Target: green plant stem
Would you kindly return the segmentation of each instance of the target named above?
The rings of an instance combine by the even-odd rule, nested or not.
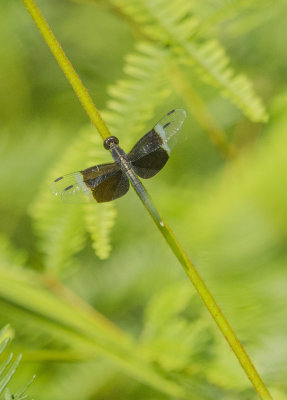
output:
[[[46,21],[33,0],[22,0],[25,6],[30,14],[59,65],[68,80],[72,86],[83,107],[102,138],[103,140],[112,135],[92,100],[87,90],[84,86],[69,60],[63,50]]]
[[[132,185],[146,209],[150,215],[171,249],[177,258],[199,294],[210,313],[238,359],[243,369],[259,395],[264,400],[271,400],[272,398],[246,352],[233,331],[218,305],[201,278],[193,264],[171,230],[155,207],[150,197],[139,180],[136,186],[132,181]],[[54,36],[48,25],[37,8],[33,0],[22,0],[35,22],[63,71],[71,83],[83,106],[94,123],[103,139],[109,132],[100,115],[87,92]],[[137,186],[140,184],[141,190],[139,191]]]
[[[121,341],[121,340],[125,341],[125,336],[123,331],[121,331],[119,327],[106,318],[100,313],[78,296],[74,292],[64,285],[58,280],[53,276],[47,275],[43,275],[43,283],[50,291],[54,293],[63,300],[70,303],[69,304],[77,309],[82,313],[86,313],[90,319],[92,319],[101,326],[106,328],[109,335],[112,332],[116,340]]]
[[[214,298],[210,292],[183,248],[178,241],[173,232],[166,222],[157,210],[148,193],[143,185],[138,178],[135,186],[134,180],[130,180],[131,183],[142,203],[150,215],[171,249],[177,258],[206,306],[237,358],[246,374],[257,392],[263,400],[271,400],[272,398],[269,392],[244,348],[237,337]]]

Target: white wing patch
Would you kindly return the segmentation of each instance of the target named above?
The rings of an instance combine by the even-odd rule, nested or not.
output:
[[[166,150],[169,155],[173,149],[176,143],[178,135],[177,134],[181,128],[182,125],[186,117],[186,111],[183,109],[174,109],[168,113],[155,125],[154,129],[162,139],[163,143],[161,146]]]

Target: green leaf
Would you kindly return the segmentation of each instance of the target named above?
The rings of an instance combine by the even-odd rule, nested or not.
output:
[[[27,278],[25,270],[19,271],[12,268],[9,270],[0,268],[0,297],[6,304],[6,310],[9,304],[13,304],[13,310],[22,315],[24,312],[29,323],[33,323],[37,331],[48,333],[51,337],[55,337],[65,345],[85,354],[89,360],[94,358],[103,357],[130,376],[149,385],[166,394],[186,399],[186,395],[176,383],[170,381],[154,368],[152,364],[146,357],[142,356],[133,340],[113,326],[112,322],[107,321],[95,312],[91,312],[89,307],[82,307],[82,303],[76,304],[51,292],[43,285],[43,281],[38,274],[34,274],[34,282]]]
[[[100,141],[97,137],[96,133],[93,129],[89,128],[83,130],[77,139],[69,146],[59,162],[53,167],[43,185],[40,193],[30,208],[30,212],[35,222],[35,227],[37,232],[40,237],[40,249],[44,254],[46,268],[56,273],[72,265],[73,258],[84,246],[86,241],[85,208],[85,204],[66,204],[53,196],[49,189],[52,181],[59,176],[80,169],[103,162],[105,153]],[[93,228],[97,230],[98,236],[94,239],[100,242],[95,246],[99,251],[98,255],[103,258],[106,257],[109,251],[109,229],[115,216],[113,212],[109,213],[105,212],[105,207],[95,206],[92,211],[97,219],[101,221],[104,215],[106,222],[106,229],[99,229],[99,225]]]
[[[12,352],[8,354],[5,360],[0,363],[0,396],[5,389],[4,398],[6,400],[10,400],[14,399],[17,400],[21,400],[28,397],[24,394],[26,390],[30,385],[34,379],[34,376],[32,379],[25,387],[20,393],[13,395],[7,386],[14,375],[17,369],[22,358],[22,354],[20,354],[15,358]],[[7,348],[7,346],[13,336],[13,332],[8,324],[0,330],[0,355],[2,355]],[[14,251],[11,248],[10,253]],[[3,242],[3,236],[2,239]]]
[[[11,362],[13,355],[12,352],[4,364],[4,368],[1,370],[0,389],[0,394],[1,394],[8,384],[13,376],[21,360],[22,356],[21,354],[17,356],[17,357],[11,364]]]
[[[218,88],[223,96],[229,98],[248,118],[254,122],[263,122],[267,121],[267,115],[263,104],[260,98],[255,93],[251,82],[244,74],[236,75],[229,65],[230,62],[223,47],[215,40],[209,40],[200,44],[195,42],[184,45],[187,55],[191,57],[185,57],[183,61],[187,64],[193,65],[198,73],[201,79],[210,84]]]

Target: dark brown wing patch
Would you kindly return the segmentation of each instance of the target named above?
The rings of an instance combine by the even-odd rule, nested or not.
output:
[[[114,173],[120,170],[119,166],[115,163],[105,163],[107,164],[102,164],[90,167],[79,172],[82,174],[84,182],[85,181],[95,179],[99,180],[106,176]]]
[[[117,166],[117,170],[111,172],[97,177],[98,178],[84,179],[84,183],[89,187],[95,200],[100,203],[105,202],[111,201],[120,197],[124,195],[129,189],[129,181],[127,177]],[[92,177],[92,171],[87,175]]]
[[[132,162],[132,166],[136,174],[142,178],[146,179],[152,177],[158,173],[162,169],[166,163],[168,161],[169,157],[166,151],[162,148],[158,148],[158,149]]]
[[[159,134],[152,129],[137,142],[131,151],[128,155],[128,157],[136,174],[142,178],[150,178],[157,174],[164,166],[168,160],[169,156],[166,150],[162,147],[163,141]]]

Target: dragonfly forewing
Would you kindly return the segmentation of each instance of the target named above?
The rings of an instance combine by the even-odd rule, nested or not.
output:
[[[128,178],[124,175],[119,167],[116,163],[110,163],[108,164],[103,164],[91,167],[84,170],[65,175],[56,179],[51,185],[51,189],[53,193],[61,198],[64,202],[73,203],[85,203],[91,201],[105,202],[113,200],[122,196],[128,191],[129,185]]]

